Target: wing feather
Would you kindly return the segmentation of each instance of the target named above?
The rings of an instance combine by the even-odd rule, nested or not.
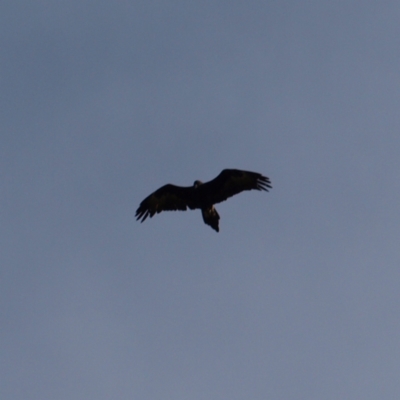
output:
[[[193,187],[182,187],[170,184],[167,184],[158,189],[143,200],[136,212],[136,219],[142,222],[148,217],[152,217],[157,213],[164,211],[185,210],[189,207],[189,208],[194,210],[195,206],[193,199]]]
[[[214,179],[201,185],[202,194],[210,204],[215,204],[224,201],[233,196],[243,191],[250,190],[254,190],[267,191],[272,188],[271,183],[268,177],[266,177],[259,173],[234,169],[225,169]]]

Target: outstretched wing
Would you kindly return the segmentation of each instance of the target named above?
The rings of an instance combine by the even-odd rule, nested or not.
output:
[[[136,219],[142,222],[149,216],[151,217],[155,214],[163,211],[186,210],[187,208],[194,209],[195,205],[193,199],[193,187],[181,187],[169,184],[163,186],[147,197],[141,202],[139,207],[136,212]]]
[[[215,204],[224,201],[233,196],[245,190],[261,190],[268,191],[268,189],[272,188],[271,183],[268,177],[266,177],[259,173],[234,169],[225,169],[214,179],[201,185],[202,194],[210,204]]]

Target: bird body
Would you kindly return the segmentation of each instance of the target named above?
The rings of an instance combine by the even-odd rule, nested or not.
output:
[[[142,222],[148,217],[152,217],[157,213],[164,211],[195,209],[201,209],[204,223],[210,226],[218,232],[219,230],[219,221],[220,217],[214,205],[226,200],[234,195],[246,190],[262,190],[267,191],[272,187],[269,178],[258,173],[233,169],[224,169],[216,178],[208,182],[203,183],[197,179],[191,187],[184,187],[168,184],[163,186],[151,194],[142,201],[136,212],[136,219]]]

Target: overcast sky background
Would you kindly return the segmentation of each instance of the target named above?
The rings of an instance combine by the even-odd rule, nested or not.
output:
[[[396,1],[150,1],[3,1],[0,10],[0,266],[1,400],[142,399],[204,400],[283,399],[394,399],[400,397],[400,178],[400,3]],[[199,211],[162,213],[140,225],[133,216],[141,200],[166,182],[189,186],[197,179],[208,181],[225,168],[237,168],[264,173],[274,184],[271,192],[247,192],[216,206],[221,216],[219,234],[204,224]]]

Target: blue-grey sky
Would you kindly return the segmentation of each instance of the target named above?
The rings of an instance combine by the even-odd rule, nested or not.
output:
[[[201,1],[17,1],[3,0],[0,15],[0,319],[0,398],[9,400],[134,399],[142,400],[345,399],[394,399],[400,397],[400,212],[400,4],[395,1]],[[199,211],[162,213],[140,225],[133,216],[141,200],[166,182],[189,186],[197,179],[208,181],[226,167],[260,172],[270,177],[274,188],[270,193],[246,192],[216,206],[221,216],[219,234],[204,225]]]

